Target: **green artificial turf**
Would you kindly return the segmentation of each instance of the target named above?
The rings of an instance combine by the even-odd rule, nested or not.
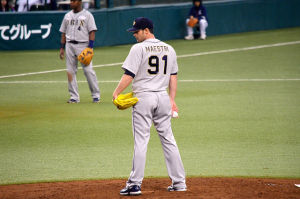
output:
[[[188,57],[179,57],[184,55],[273,44],[278,43],[300,41],[300,28],[256,32],[210,37],[206,40],[185,41],[181,40],[167,41],[176,49],[179,64],[177,102],[180,118],[172,120],[174,134],[182,156],[187,176],[224,176],[300,178],[300,60],[300,44],[294,44],[241,51],[227,52]],[[100,104],[92,104],[87,82],[79,82],[79,90],[82,101],[78,104],[67,104],[68,97],[66,71],[2,78],[1,77],[17,74],[64,69],[64,62],[58,59],[58,50],[18,51],[0,52],[0,185],[7,184],[88,179],[127,178],[130,172],[133,147],[133,141],[131,129],[131,110],[118,111],[112,103],[112,93],[123,72],[119,65],[94,68],[98,76],[102,100]],[[148,150],[145,177],[167,177],[162,149],[157,135],[152,128]],[[118,46],[95,48],[94,65],[99,65],[124,62],[131,45]],[[81,69],[77,76],[80,81],[86,80]]]

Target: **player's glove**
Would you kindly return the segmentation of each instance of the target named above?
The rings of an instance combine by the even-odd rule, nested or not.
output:
[[[86,48],[82,51],[80,55],[78,55],[78,61],[85,65],[86,66],[88,66],[90,63],[93,57],[94,53],[92,48],[86,47],[88,48]]]
[[[116,106],[118,109],[123,110],[128,108],[134,105],[138,102],[138,98],[137,97],[133,97],[133,92],[129,92],[131,93],[123,94],[119,94],[117,98],[113,100],[113,102]]]
[[[187,26],[193,27],[198,23],[198,19],[196,18],[190,18],[187,24],[189,25]]]

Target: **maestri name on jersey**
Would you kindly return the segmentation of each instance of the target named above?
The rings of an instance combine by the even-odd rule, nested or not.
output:
[[[146,53],[147,52],[156,52],[169,51],[168,46],[145,46]]]

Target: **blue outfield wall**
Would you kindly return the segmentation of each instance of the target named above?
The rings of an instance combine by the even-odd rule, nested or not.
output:
[[[266,30],[300,26],[300,0],[224,0],[222,1],[212,1],[205,4],[207,9],[209,24],[207,31],[207,36],[260,30]],[[162,5],[123,7],[110,9],[92,10],[98,29],[96,36],[95,46],[104,46],[135,43],[135,40],[130,33],[126,32],[126,29],[132,26],[133,20],[137,17],[142,16],[151,18],[154,23],[156,37],[161,40],[170,40],[183,38],[186,33],[185,22],[188,12],[192,5],[191,3],[181,3],[172,5]],[[59,28],[64,15],[65,11],[49,12],[7,13],[0,13],[0,50],[18,50],[41,49],[58,49],[60,45],[60,35]]]

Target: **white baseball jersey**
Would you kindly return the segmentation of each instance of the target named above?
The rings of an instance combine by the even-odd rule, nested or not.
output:
[[[169,95],[166,89],[168,88],[171,74],[177,74],[178,70],[177,60],[175,50],[169,45],[157,39],[148,39],[140,43],[133,45],[122,67],[135,75],[132,84],[133,91],[139,100],[133,107],[132,112],[132,121],[134,140],[134,152],[132,164],[132,169],[126,185],[129,187],[136,185],[141,186],[144,176],[144,172],[146,161],[147,146],[150,136],[150,129],[153,123],[158,133],[164,153],[165,160],[169,176],[172,180],[172,186],[179,189],[186,189],[185,173],[179,150],[172,132],[171,123],[171,113],[172,109]]]
[[[150,92],[165,91],[169,85],[170,75],[178,73],[178,66],[177,62],[176,53],[174,49],[169,45],[157,39],[148,39],[140,43],[133,45],[125,61],[121,67],[125,69],[136,75],[132,83],[133,93],[143,92]]]
[[[72,10],[65,14],[63,21],[60,28],[60,32],[65,33],[66,35],[66,40],[68,41],[72,41],[72,40],[80,42],[88,42],[89,40],[89,32],[93,31],[97,29],[93,15],[88,11],[84,9],[78,13],[74,13],[73,10]]]

